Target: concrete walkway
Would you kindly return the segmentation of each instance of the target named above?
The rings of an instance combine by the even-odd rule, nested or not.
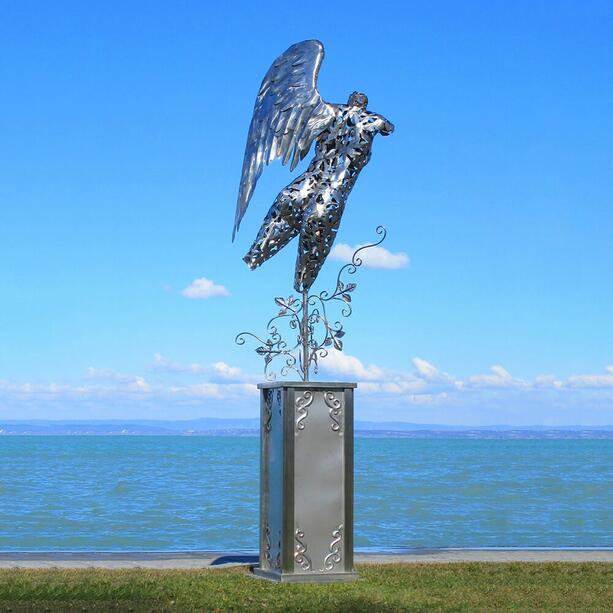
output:
[[[132,568],[177,569],[218,568],[231,566],[256,564],[259,560],[253,551],[225,552],[127,553],[105,552],[83,553],[59,552],[37,553],[24,553],[0,552],[0,568],[98,568],[117,569]],[[479,562],[613,562],[613,548],[608,549],[416,549],[387,552],[356,552],[355,559],[356,563],[388,564],[393,563],[432,563]]]

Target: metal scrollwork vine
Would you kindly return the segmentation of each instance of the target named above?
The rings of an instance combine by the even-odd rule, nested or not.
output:
[[[265,556],[269,569],[272,565],[271,550],[270,534],[270,530],[267,524],[264,531],[265,541]]]
[[[324,559],[323,568],[320,569],[320,572],[333,570],[335,565],[341,562],[342,556],[340,552],[341,548],[343,525],[341,524],[332,532],[333,539],[329,547],[330,552]]]
[[[341,423],[342,403],[331,390],[324,393],[324,401],[329,409],[329,415],[333,423],[330,427],[334,432],[341,433]]]
[[[295,402],[296,410],[299,415],[296,421],[296,433],[305,429],[305,420],[308,414],[308,407],[312,404],[314,399],[314,395],[312,391],[306,390],[302,396],[298,396]]]
[[[379,245],[385,240],[387,232],[383,226],[378,226],[375,231],[380,237],[376,242],[359,247],[353,254],[350,262],[346,264],[339,270],[334,290],[310,294],[305,291],[301,297],[291,296],[287,298],[277,297],[274,302],[280,309],[277,315],[271,318],[266,327],[266,334],[264,338],[250,332],[242,332],[237,335],[235,341],[238,345],[244,345],[247,338],[255,339],[259,344],[254,351],[263,358],[265,365],[264,372],[268,380],[275,380],[277,375],[286,376],[292,371],[297,372],[304,381],[308,381],[311,365],[314,373],[318,372],[319,360],[327,356],[331,347],[342,352],[345,330],[340,320],[330,315],[330,311],[333,306],[340,306],[340,316],[347,319],[352,313],[352,295],[358,284],[346,280],[345,275],[354,275],[363,262],[361,255],[364,251]],[[285,340],[280,330],[281,323],[287,324],[291,330],[297,332],[296,341],[292,344]],[[283,361],[278,373],[269,370],[270,365],[277,357]]]
[[[311,569],[312,565],[311,561],[309,557],[306,553],[307,547],[303,540],[305,536],[304,532],[300,529],[296,529],[295,534],[295,541],[296,541],[294,557],[295,562],[300,565],[303,570],[307,571]]]
[[[272,390],[266,390],[264,394],[265,412],[264,429],[268,434],[271,430],[272,413],[273,395]]]

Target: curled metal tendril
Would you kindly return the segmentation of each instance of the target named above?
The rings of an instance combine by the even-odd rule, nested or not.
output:
[[[266,339],[250,332],[240,332],[234,340],[239,345],[245,345],[248,337],[259,343],[254,351],[264,359],[265,365],[264,372],[268,380],[276,380],[277,374],[268,369],[275,358],[280,358],[282,362],[278,374],[284,377],[292,371],[297,372],[303,379],[308,380],[308,372],[312,364],[314,373],[318,373],[319,361],[327,356],[331,347],[342,352],[345,332],[340,317],[347,318],[352,314],[351,294],[356,288],[358,284],[344,280],[346,275],[354,275],[363,262],[361,255],[365,251],[381,244],[385,240],[387,232],[384,226],[378,226],[375,231],[380,237],[377,241],[360,247],[353,253],[351,260],[339,270],[334,290],[330,292],[325,290],[308,295],[306,299],[293,296],[287,298],[277,297],[274,303],[280,308],[279,312],[268,321],[266,328]],[[291,330],[298,330],[295,344],[288,344],[279,330],[280,323],[286,323]],[[304,359],[301,352],[303,345],[303,318],[306,309],[306,322],[308,353],[308,360]],[[341,306],[339,319],[329,317],[329,312],[333,306]]]

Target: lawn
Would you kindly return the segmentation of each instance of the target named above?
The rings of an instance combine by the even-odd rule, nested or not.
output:
[[[0,612],[119,611],[149,612],[202,611],[315,611],[325,613],[348,611],[388,612],[407,611],[608,611],[613,609],[613,563],[455,563],[451,564],[359,565],[360,580],[354,583],[329,585],[280,585],[249,577],[245,567],[209,570],[0,570]]]

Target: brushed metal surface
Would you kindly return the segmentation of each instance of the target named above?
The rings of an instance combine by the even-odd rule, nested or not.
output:
[[[261,548],[263,568],[279,570],[282,564],[282,526],[284,502],[283,490],[284,474],[284,447],[282,423],[282,390],[267,390],[263,397],[262,403],[264,412],[264,418],[262,430],[262,468],[261,481],[263,485],[262,495]],[[266,428],[269,422],[270,431]],[[270,414],[267,413],[270,405]]]
[[[314,565],[313,570],[323,572],[325,558],[330,552],[333,531],[344,522],[344,450],[341,437],[331,429],[328,408],[324,400],[324,394],[333,393],[329,390],[312,391],[314,398],[308,418],[303,422],[305,429],[295,436],[294,495],[294,505],[295,527],[304,532],[304,541]],[[300,567],[295,567],[293,572],[303,572]],[[340,395],[342,391],[335,391]]]
[[[345,477],[344,482],[344,499],[346,503],[344,510],[344,524],[346,527],[344,537],[344,565],[347,570],[353,570],[354,566],[353,543],[353,511],[354,489],[354,396],[352,388],[345,388],[344,392],[345,400],[343,424],[344,435],[343,439],[344,451],[344,473]]]
[[[353,395],[354,383],[330,383],[277,382],[261,384],[261,471],[260,567],[253,571],[260,577],[281,581],[346,581],[355,576],[353,565]]]
[[[312,389],[316,390],[331,389],[354,389],[357,387],[357,383],[353,382],[315,382],[293,381],[271,381],[257,384],[258,389],[270,389],[274,388],[297,389]]]

